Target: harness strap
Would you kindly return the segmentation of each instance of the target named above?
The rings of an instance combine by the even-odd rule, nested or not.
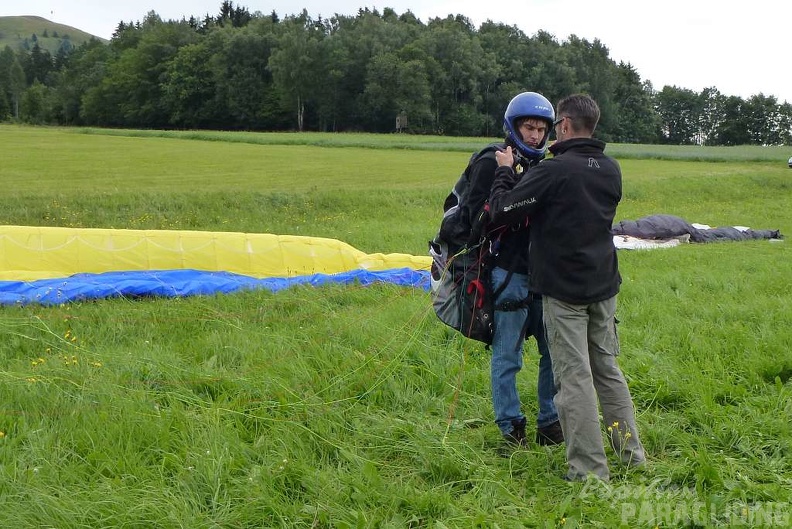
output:
[[[530,292],[527,297],[522,300],[517,301],[513,300],[509,300],[495,306],[495,310],[506,312],[516,311],[524,308],[528,308],[533,300],[533,294],[534,293]]]
[[[473,279],[467,286],[466,290],[467,294],[471,294],[476,293],[475,300],[475,308],[479,309],[483,307],[484,300],[485,288],[482,282],[478,279]]]

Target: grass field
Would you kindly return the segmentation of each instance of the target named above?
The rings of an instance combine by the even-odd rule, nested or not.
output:
[[[789,527],[792,523],[792,297],[789,243],[754,241],[619,252],[624,281],[619,308],[622,364],[634,397],[650,465],[639,473],[616,466],[610,484],[564,482],[564,449],[533,446],[505,455],[491,415],[488,352],[446,330],[433,315],[427,292],[394,286],[295,288],[275,294],[264,291],[177,299],[111,299],[52,307],[0,307],[0,410],[0,524],[10,527],[285,527]],[[472,151],[487,140],[402,136],[163,132],[32,128],[0,125],[0,224],[264,232],[339,238],[365,251],[423,254],[437,224],[442,202]],[[616,220],[664,212],[711,225],[743,225],[792,233],[792,174],[783,149],[679,149],[614,145],[607,148],[623,164],[625,196]],[[530,341],[519,383],[526,414],[533,417],[538,354]]]

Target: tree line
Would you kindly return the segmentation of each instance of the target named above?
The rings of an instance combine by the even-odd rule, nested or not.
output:
[[[792,144],[792,105],[761,93],[747,99],[721,94],[714,86],[698,92],[670,85],[658,91],[628,63],[612,61],[604,44],[572,36],[562,42],[543,30],[530,37],[514,26],[488,21],[477,28],[461,14],[422,22],[411,13],[360,9],[356,15],[313,19],[306,11],[281,18],[274,12],[266,16],[224,0],[217,16],[164,21],[152,10],[141,22],[120,22],[108,44],[95,39],[71,49],[60,50],[55,57],[35,44],[28,50],[0,50],[0,119],[38,124],[138,128],[284,131],[288,130],[393,132],[398,128],[411,133],[500,137],[503,111],[511,97],[524,90],[539,91],[552,102],[574,92],[586,92],[597,100],[603,112],[597,135],[606,142],[721,145],[759,144],[766,145]]]

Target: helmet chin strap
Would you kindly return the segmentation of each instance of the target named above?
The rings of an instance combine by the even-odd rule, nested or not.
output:
[[[510,136],[507,136],[506,141],[505,140],[506,145],[511,147],[515,156],[516,157],[525,158],[529,157],[523,153],[521,149],[521,145],[528,146],[522,142],[522,144]]]
[[[536,157],[543,158],[546,146],[549,136],[549,132],[547,132],[541,142],[542,148],[534,148],[513,136],[514,133],[507,133],[505,143],[512,147],[516,157],[518,155],[523,160],[525,160]],[[528,153],[523,152],[523,148],[528,150],[530,152]],[[535,153],[530,151],[536,151]],[[523,166],[527,166],[524,163]]]
[[[532,149],[536,151],[536,153],[528,154],[521,151],[520,146],[521,145],[514,141],[512,147],[516,154],[521,158],[525,159],[535,157],[541,157],[543,153],[543,149],[535,149],[526,144],[523,141],[522,144],[527,149]]]

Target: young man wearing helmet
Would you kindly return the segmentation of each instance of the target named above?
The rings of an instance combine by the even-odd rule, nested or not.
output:
[[[622,175],[618,162],[604,154],[605,143],[592,137],[600,116],[599,105],[588,95],[574,94],[558,102],[558,119],[553,123],[558,140],[550,149],[554,156],[522,177],[513,170],[512,148],[496,154],[499,166],[490,199],[493,222],[510,223],[528,215],[533,219],[531,234],[531,286],[543,296],[544,315],[558,389],[556,400],[565,438],[568,467],[567,480],[585,480],[589,473],[603,480],[609,480],[609,469],[604,447],[598,410],[598,400],[612,447],[623,463],[638,467],[645,462],[644,449],[640,441],[630,391],[617,362],[619,347],[615,318],[616,300],[621,281],[611,229],[614,216],[622,195]]]
[[[492,290],[499,293],[494,301],[495,306],[491,366],[491,387],[495,420],[507,444],[522,446],[526,444],[526,418],[522,411],[517,385],[517,375],[523,366],[523,345],[527,335],[534,335],[540,353],[538,383],[538,405],[536,442],[541,445],[554,445],[564,442],[553,398],[555,394],[552,367],[542,320],[542,297],[532,295],[529,288],[528,261],[529,223],[523,218],[502,234],[493,255]],[[505,144],[500,146],[501,150],[510,147],[516,153],[514,167],[520,174],[539,163],[544,156],[551,127],[555,117],[552,105],[544,96],[534,92],[522,92],[511,100],[504,115]],[[498,164],[493,156],[480,156],[471,169],[471,195],[467,202],[472,206],[484,204],[489,195]]]

